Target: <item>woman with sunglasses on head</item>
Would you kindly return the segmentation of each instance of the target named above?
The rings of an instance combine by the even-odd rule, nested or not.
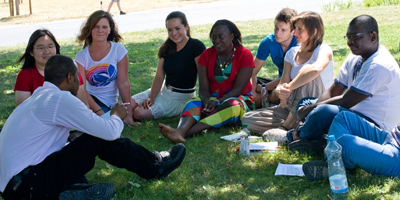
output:
[[[322,44],[324,33],[324,27],[322,19],[318,13],[306,11],[291,19],[294,29],[294,34],[300,46],[293,47],[286,53],[283,74],[280,82],[275,91],[280,99],[280,105],[270,108],[273,114],[279,110],[286,110],[286,115],[273,115],[272,119],[281,121],[278,129],[267,130],[278,127],[271,125],[263,127],[268,131],[264,133],[265,139],[274,139],[283,144],[287,144],[286,132],[294,127],[296,123],[296,114],[299,101],[304,98],[317,98],[327,89],[333,84],[333,56],[332,49],[326,44]],[[249,128],[251,131],[251,124]]]
[[[128,110],[128,114],[124,121],[127,125],[135,125],[132,116],[130,83],[128,77],[128,51],[122,44],[118,43],[122,40],[112,16],[107,12],[99,10],[91,14],[82,28],[77,40],[82,43],[84,49],[77,53],[75,59],[78,65],[80,73],[85,82],[86,88],[88,93],[87,97],[90,107],[96,114],[101,115],[109,111],[118,101],[119,93],[121,98]]]
[[[179,11],[174,11],[169,14],[166,19],[166,26],[168,33],[168,38],[159,49],[158,54],[159,59],[156,74],[153,80],[151,88],[148,90],[132,96],[132,105],[134,118],[139,120],[144,119],[156,119],[175,116],[179,114],[183,108],[186,102],[192,99],[196,96],[197,68],[198,62],[200,55],[205,49],[205,45],[200,41],[190,37],[190,28],[187,20],[185,14]]]
[[[159,124],[159,130],[164,137],[174,142],[185,142],[185,138],[190,137],[201,132],[206,129],[218,128],[224,125],[236,125],[241,124],[241,119],[244,113],[252,109],[253,99],[251,94],[252,88],[250,80],[254,66],[254,62],[253,57],[250,51],[242,46],[242,40],[240,31],[235,24],[228,20],[218,20],[212,27],[209,35],[212,42],[213,46],[207,49],[200,55],[199,64],[199,97],[188,102],[182,112],[178,127],[176,129],[164,124]]]
[[[18,59],[17,63],[23,62],[23,65],[17,77],[14,89],[15,93],[16,107],[20,104],[33,94],[32,93],[39,87],[43,85],[44,81],[44,71],[45,65],[48,59],[52,56],[60,53],[60,46],[56,40],[54,36],[49,30],[45,29],[38,29],[32,33],[29,39],[28,44],[23,55]],[[77,96],[80,99],[87,105],[88,104],[86,98],[85,93],[83,89],[83,83],[81,78],[79,75],[80,83],[80,89]]]

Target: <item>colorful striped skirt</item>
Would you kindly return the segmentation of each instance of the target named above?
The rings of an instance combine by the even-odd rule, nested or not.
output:
[[[246,112],[252,109],[252,105],[254,101],[252,96],[244,96],[240,95],[242,96],[229,98],[223,101],[218,107],[208,114],[204,114],[202,111],[203,108],[201,98],[197,97],[186,103],[182,113],[181,117],[190,116],[194,118],[197,122],[201,122],[210,126],[217,128],[227,124],[237,125],[241,125],[242,117]],[[214,100],[216,98],[211,96],[210,100]]]

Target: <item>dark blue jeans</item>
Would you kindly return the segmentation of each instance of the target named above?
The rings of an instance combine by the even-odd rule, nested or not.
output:
[[[301,140],[307,141],[320,139],[323,135],[328,133],[329,128],[335,116],[340,112],[345,110],[348,111],[350,110],[339,106],[327,104],[322,104],[324,105],[319,105],[311,111],[305,119],[304,124],[299,127],[299,136]],[[289,142],[293,142],[293,129],[288,131],[287,136]],[[302,102],[300,100],[299,104]]]
[[[94,167],[96,156],[117,167],[126,169],[137,174],[141,177],[147,179],[155,178],[158,174],[158,159],[154,153],[149,151],[143,147],[134,143],[129,138],[122,138],[112,141],[108,141],[84,134],[60,150],[50,155],[40,163],[32,168],[28,174],[22,177],[22,183],[15,192],[9,196],[3,196],[5,200],[10,199],[58,199],[59,194],[70,186],[75,183]]]
[[[299,137],[303,140],[315,140],[320,139],[323,135],[328,133],[331,124],[334,118],[339,112],[344,111],[344,110],[348,111],[350,110],[339,106],[327,104],[322,104],[324,105],[319,105],[309,113],[309,114],[306,118],[304,124],[299,129]]]
[[[107,105],[102,102],[97,98],[95,96],[91,95],[91,96],[93,99],[100,107],[103,111],[105,113],[111,110],[111,108],[107,106]]]
[[[307,141],[314,140],[318,140],[326,134],[328,134],[329,129],[335,116],[341,112],[346,111],[353,112],[371,122],[375,124],[374,121],[360,113],[351,110],[340,106],[328,104],[319,105],[311,111],[305,119],[305,121],[303,125],[299,127],[299,136],[301,140]],[[287,135],[289,142],[293,141],[292,133],[293,135],[293,129],[288,131]]]
[[[346,168],[352,169],[358,167],[360,167],[369,173],[382,175],[400,177],[400,149],[391,132],[379,128],[375,124],[360,116],[352,112],[348,112],[344,111],[339,113],[334,119],[329,130],[329,135],[334,135],[338,142],[342,147],[342,158]]]

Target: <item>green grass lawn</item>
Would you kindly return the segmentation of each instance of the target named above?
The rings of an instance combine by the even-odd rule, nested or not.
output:
[[[241,127],[229,127],[210,131],[203,135],[188,139],[186,144],[187,150],[186,158],[180,167],[163,180],[149,182],[128,171],[114,167],[98,159],[94,169],[86,175],[90,182],[108,182],[113,184],[116,190],[114,199],[248,199],[328,199],[330,194],[329,181],[325,180],[312,182],[303,177],[273,176],[278,163],[288,163],[301,164],[310,160],[323,158],[319,156],[292,154],[286,150],[272,154],[268,153],[246,157],[236,155],[235,150],[236,144],[222,140],[218,137],[239,131]],[[330,45],[334,52],[335,75],[349,52],[346,42],[343,38],[346,32],[347,26],[351,19],[361,14],[370,14],[378,20],[381,44],[385,45],[397,60],[400,56],[398,46],[400,27],[400,6],[387,6],[385,7],[357,8],[321,14],[325,25],[325,33],[324,42]],[[128,50],[130,64],[129,69],[132,95],[149,88],[156,70],[158,48],[167,36],[166,29],[155,30],[123,34],[124,44]],[[400,199],[400,179],[371,175],[358,168],[354,174],[348,174],[349,191],[349,199]],[[25,46],[13,46],[0,49],[0,92],[1,103],[0,108],[0,128],[4,125],[5,121],[15,106],[13,87],[20,66],[14,63],[23,52]],[[158,120],[144,121],[141,127],[125,127],[121,137],[127,137],[149,149],[159,151],[169,149],[173,144],[159,134],[157,126],[159,122],[177,126],[179,117]],[[242,32],[244,46],[250,49],[255,56],[259,42],[267,35],[273,32],[273,19],[255,21],[241,22],[236,23]],[[202,40],[207,47],[211,46],[208,34],[212,24],[191,27],[192,37]],[[73,58],[81,48],[74,39],[60,41],[62,55],[67,55]],[[262,70],[260,76],[269,77],[278,77],[277,71],[269,58],[266,65]]]

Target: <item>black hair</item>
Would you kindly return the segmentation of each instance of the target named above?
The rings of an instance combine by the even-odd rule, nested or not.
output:
[[[164,43],[163,43],[159,49],[158,53],[158,57],[161,58],[163,57],[164,58],[176,52],[176,43],[174,42],[168,37]],[[177,18],[181,20],[181,25],[182,23],[185,27],[189,24],[188,23],[187,19],[184,13],[179,11],[173,11],[166,17],[165,24],[168,20],[172,19]],[[187,34],[188,37],[192,37],[190,35],[190,27],[188,27]]]
[[[378,24],[376,20],[376,19],[369,15],[360,15],[356,17],[350,22],[349,26],[354,26],[360,29],[363,29],[369,32],[376,32],[378,41],[379,41],[379,35]]]
[[[223,19],[215,22],[210,31],[209,36],[211,40],[212,36],[211,36],[215,27],[222,25],[226,26],[228,29],[230,33],[234,35],[233,43],[235,47],[238,46],[242,46],[242,42],[241,33],[237,26],[232,22],[228,20],[224,19]]]
[[[56,54],[60,54],[60,46],[56,40],[55,36],[48,30],[46,29],[38,29],[32,33],[30,37],[24,53],[17,61],[17,63],[24,61],[23,66],[22,65],[21,69],[28,69],[33,68],[35,63],[35,59],[31,54],[33,50],[34,46],[36,42],[39,38],[47,35],[48,36],[52,39],[55,45],[56,49]]]
[[[77,68],[74,61],[70,58],[66,56],[62,55],[55,55],[51,57],[50,57],[46,63],[44,71],[44,81],[47,81],[52,83],[57,86],[61,84],[69,74],[75,75]]]

